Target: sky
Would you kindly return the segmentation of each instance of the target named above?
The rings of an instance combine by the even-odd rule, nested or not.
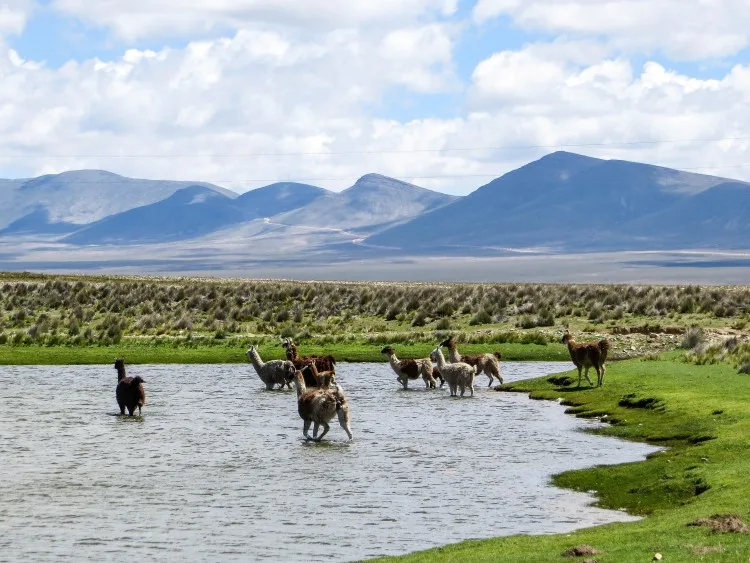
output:
[[[558,149],[604,158],[621,158],[713,175],[750,180],[750,0],[356,0],[0,0],[0,178],[19,178],[78,169],[103,169],[131,177],[207,181],[241,192],[278,181],[297,181],[336,190],[345,189],[366,173],[381,173],[446,193],[465,195],[496,177]]]

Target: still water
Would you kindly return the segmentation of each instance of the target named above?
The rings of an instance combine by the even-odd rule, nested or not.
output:
[[[336,420],[321,445],[303,441],[294,391],[266,391],[250,365],[130,365],[128,374],[146,379],[147,402],[141,419],[120,418],[114,395],[117,374],[111,366],[1,366],[0,380],[0,560],[17,561],[89,560],[230,561],[343,561],[411,551],[468,539],[522,533],[549,533],[631,518],[623,513],[589,507],[592,497],[550,487],[549,475],[568,469],[638,460],[655,448],[591,435],[579,431],[599,424],[563,414],[564,408],[554,402],[532,401],[526,395],[486,390],[486,376],[479,376],[474,398],[450,399],[448,389],[425,391],[420,380],[403,392],[387,364],[340,364],[336,376],[349,397],[354,440],[350,444]],[[506,382],[570,369],[570,363],[505,363],[501,365]]]

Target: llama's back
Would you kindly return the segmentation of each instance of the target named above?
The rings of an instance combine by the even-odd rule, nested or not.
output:
[[[476,372],[474,366],[464,362],[455,363],[447,364],[439,370],[442,376],[449,384],[462,384],[466,385],[473,384],[474,378]]]
[[[258,374],[262,381],[267,385],[280,384],[284,384],[292,379],[296,372],[295,366],[291,361],[285,360],[272,360],[265,363],[265,364]]]
[[[317,390],[306,393],[298,399],[298,408],[300,416],[306,420],[311,420],[315,422],[329,422],[337,413],[342,404],[341,398],[336,393],[329,390]]]

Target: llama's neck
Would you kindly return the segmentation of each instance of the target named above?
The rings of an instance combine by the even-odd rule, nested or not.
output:
[[[262,369],[265,364],[264,363],[255,349],[248,350],[248,357],[255,369],[258,370]]]
[[[395,353],[388,355],[390,365],[394,370],[398,370],[399,368],[399,361],[395,354]]]
[[[436,359],[437,364],[439,369],[442,369],[446,364],[444,356],[441,349],[437,348],[435,351]]]
[[[456,346],[455,345],[451,345],[450,347],[449,345],[449,356],[451,363],[456,363],[461,361],[461,356],[458,351]]]
[[[126,371],[124,366],[118,366],[117,369],[118,378],[118,382],[122,380],[122,379],[126,377]]]
[[[575,344],[576,344],[575,340],[571,337],[566,339],[567,348],[571,354],[575,348]]]
[[[302,376],[301,372],[298,371],[295,376],[295,385],[298,399],[302,395],[307,391],[303,376]]]
[[[287,360],[293,361],[297,359],[298,355],[297,353],[296,346],[292,345],[291,345],[287,348],[286,352]]]

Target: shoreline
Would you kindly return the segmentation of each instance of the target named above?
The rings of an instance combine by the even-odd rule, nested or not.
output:
[[[562,561],[563,553],[583,545],[597,561],[649,561],[658,552],[668,561],[746,561],[750,548],[750,526],[745,533],[712,533],[709,526],[691,524],[702,519],[710,523],[714,515],[732,514],[750,523],[750,508],[745,500],[750,497],[750,486],[744,481],[748,466],[745,457],[734,455],[738,448],[748,449],[747,432],[750,427],[750,376],[740,375],[729,364],[697,365],[685,363],[677,351],[654,358],[629,360],[608,365],[604,387],[576,389],[577,371],[504,384],[497,391],[527,393],[530,399],[557,401],[568,409],[564,412],[583,418],[597,418],[609,424],[592,432],[664,447],[639,462],[593,467],[553,475],[550,483],[567,490],[594,493],[596,507],[618,510],[643,518],[636,521],[582,528],[568,534],[513,536],[467,541],[401,556],[377,559],[381,561],[425,562],[430,561]],[[564,380],[573,376],[572,386]]]
[[[218,364],[249,363],[245,352],[252,342],[234,341],[209,345],[201,344],[189,345],[184,343],[168,342],[157,343],[147,341],[143,342],[124,342],[119,344],[79,346],[0,345],[0,365],[66,365],[109,364],[117,357],[124,357],[127,364]],[[482,344],[462,346],[462,352],[467,353],[501,351],[503,361],[570,361],[567,349],[559,344],[513,344]],[[300,355],[333,355],[337,362],[387,362],[387,358],[379,352],[387,343],[339,343],[328,345],[313,345],[300,347]],[[434,347],[432,343],[398,344],[393,345],[400,359],[427,357]],[[285,359],[283,347],[274,342],[260,344],[259,351],[263,360]]]

